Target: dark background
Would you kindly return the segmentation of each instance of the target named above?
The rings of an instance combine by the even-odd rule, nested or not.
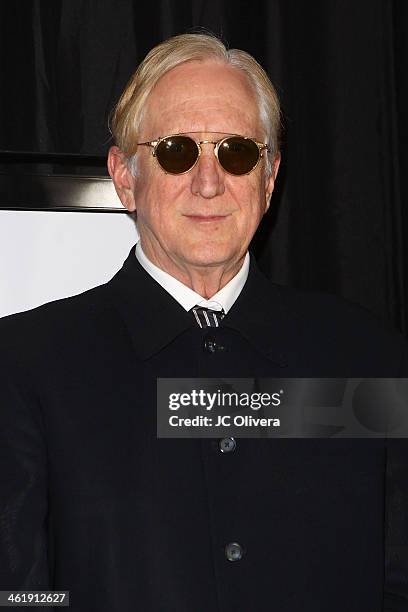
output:
[[[204,27],[221,36],[229,46],[248,50],[266,68],[281,97],[285,120],[283,163],[272,205],[253,245],[263,270],[275,281],[300,287],[333,292],[362,305],[405,332],[408,328],[407,295],[408,279],[407,146],[407,63],[408,55],[406,33],[408,9],[406,0],[225,0],[213,2],[202,0],[151,0],[145,3],[128,0],[24,0],[0,3],[1,44],[0,63],[0,150],[72,153],[104,155],[111,143],[107,123],[108,115],[133,70],[151,47],[171,35]]]

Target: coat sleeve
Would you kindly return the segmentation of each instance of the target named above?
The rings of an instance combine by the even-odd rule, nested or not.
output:
[[[11,353],[2,349],[0,356],[0,590],[36,590],[51,589],[48,556],[48,541],[47,474],[46,447],[39,403],[35,396],[30,380],[30,373],[28,368],[23,367],[21,353],[13,357]]]
[[[408,438],[388,438],[387,447],[385,518],[385,573],[384,596],[384,612],[408,612]],[[400,376],[408,379],[408,354],[404,346]],[[408,419],[408,396],[404,404]]]

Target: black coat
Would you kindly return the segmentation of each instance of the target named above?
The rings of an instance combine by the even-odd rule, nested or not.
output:
[[[407,440],[363,440],[343,439],[238,439],[235,451],[221,454],[218,440],[156,439],[156,377],[362,377],[407,375],[403,340],[388,332],[363,310],[330,296],[300,292],[272,284],[260,273],[252,257],[248,282],[219,329],[201,330],[181,306],[140,267],[132,250],[123,267],[107,285],[1,320],[0,451],[0,589],[70,589],[71,612],[318,612],[371,612],[408,610],[408,463]],[[235,563],[226,559],[225,546],[237,541],[245,554]],[[225,348],[221,352],[205,350],[207,337]]]

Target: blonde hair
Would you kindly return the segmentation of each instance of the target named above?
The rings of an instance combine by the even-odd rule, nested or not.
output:
[[[152,49],[146,56],[130,79],[112,113],[110,124],[112,134],[117,145],[128,158],[133,157],[137,149],[138,136],[148,96],[159,79],[168,71],[183,63],[190,61],[201,61],[212,59],[234,67],[244,72],[253,88],[258,101],[260,121],[263,126],[272,157],[276,156],[279,150],[279,144],[281,124],[281,116],[278,96],[267,74],[257,61],[247,52],[237,49],[228,50],[220,39],[213,35],[191,33],[174,36],[164,41]],[[270,163],[268,158],[268,169],[270,172]]]

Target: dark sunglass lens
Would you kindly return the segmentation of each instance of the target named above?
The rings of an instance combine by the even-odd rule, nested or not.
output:
[[[197,159],[199,153],[197,145],[191,138],[184,136],[171,136],[161,141],[156,148],[156,156],[162,168],[167,172],[175,174],[179,174],[187,171],[193,166]]]
[[[225,170],[229,173],[236,175],[242,175],[250,172],[255,166],[259,159],[259,148],[253,140],[240,137],[230,137],[221,144],[218,151],[218,159]]]

